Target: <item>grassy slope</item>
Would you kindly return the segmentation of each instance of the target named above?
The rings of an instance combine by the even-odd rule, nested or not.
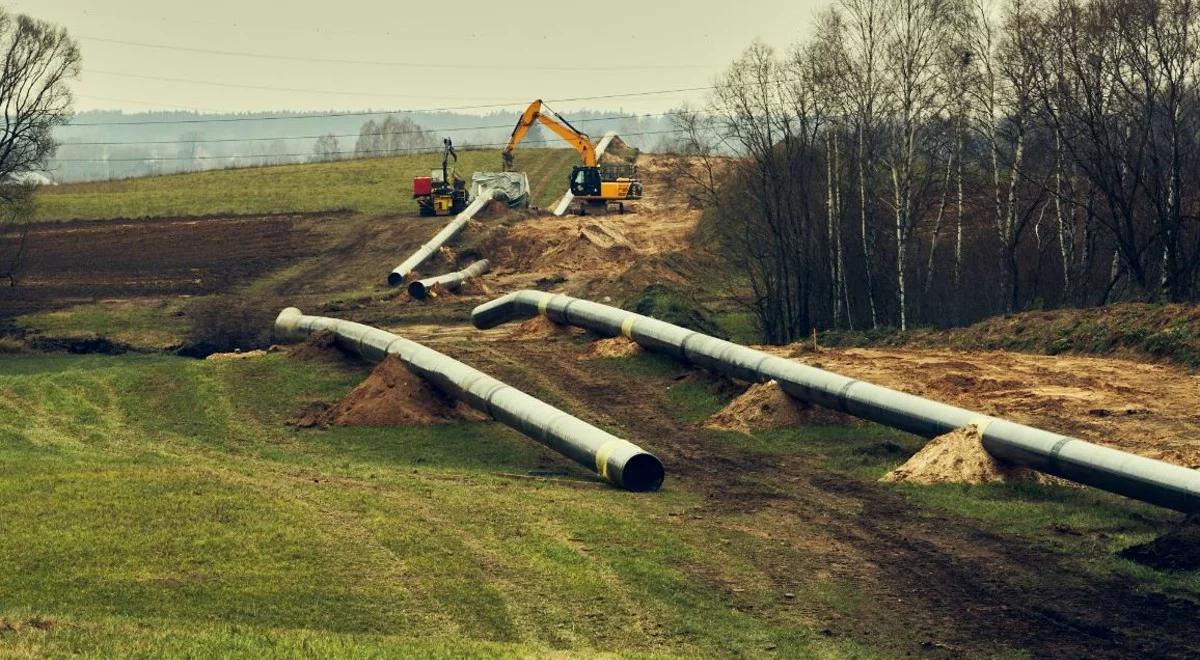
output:
[[[923,329],[901,332],[890,330],[874,333],[837,332],[824,334],[822,341],[829,345],[946,346],[961,349],[1009,350],[1053,355],[1063,353],[1127,356],[1135,359],[1170,362],[1200,369],[1200,305],[1125,303],[1090,309],[1069,309],[1025,313],[991,318],[971,326],[942,331]]]
[[[873,646],[896,641],[826,637],[776,610],[780,598],[754,564],[760,540],[731,535],[740,514],[731,514],[720,533],[687,520],[703,502],[678,483],[655,495],[636,495],[597,485],[589,474],[498,424],[462,423],[430,428],[292,430],[288,417],[312,402],[340,397],[363,375],[360,367],[300,362],[275,353],[257,361],[217,363],[165,357],[0,356],[0,533],[0,655],[203,656],[528,655],[601,653],[695,655],[874,656]],[[1057,545],[1098,576],[1124,572],[1166,589],[1200,590],[1200,573],[1164,576],[1112,557],[1113,549],[1151,537],[1165,513],[1095,491],[1033,486],[947,487],[902,489],[916,505],[978,517],[999,531]],[[842,427],[810,427],[771,432],[753,438],[720,434],[748,455],[809,454],[832,469],[875,479],[917,447],[917,441],[873,426],[850,434]],[[875,607],[851,583],[803,580],[794,605],[841,611],[847,618]],[[681,421],[703,419],[722,403],[704,387],[674,382],[669,400]],[[662,357],[646,356],[596,365],[671,383],[678,366]],[[509,478],[538,466],[567,473],[564,481]],[[732,608],[727,583],[744,586]]]
[[[255,362],[216,363],[161,357],[0,356],[0,461],[7,473],[0,486],[0,654],[61,655],[79,650],[100,655],[397,653],[397,648],[424,655],[623,651],[704,654],[774,645],[789,655],[831,649],[808,631],[727,608],[723,594],[691,576],[739,562],[669,515],[693,500],[685,491],[639,496],[593,484],[590,476],[498,424],[465,423],[434,428],[291,430],[285,420],[307,402],[339,397],[361,376],[361,371],[302,363],[274,354]],[[499,473],[523,473],[538,463],[569,472],[572,482],[514,480]]]
[[[369,214],[408,213],[416,208],[411,198],[411,179],[440,166],[440,155],[424,154],[383,158],[222,170],[105,182],[70,184],[46,188],[38,192],[37,220],[98,219],[307,212],[349,209]],[[577,164],[578,155],[570,149],[531,149],[518,152],[515,169],[529,173],[534,205],[547,206],[563,194],[571,165]],[[461,151],[458,170],[467,180],[473,172],[500,170],[499,150]]]

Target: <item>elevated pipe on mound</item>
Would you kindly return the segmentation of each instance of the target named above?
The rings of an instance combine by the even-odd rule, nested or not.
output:
[[[485,259],[474,262],[463,270],[438,276],[410,282],[407,289],[410,296],[419,300],[424,300],[429,294],[429,290],[436,285],[440,285],[446,289],[452,291],[458,290],[464,282],[487,273],[490,269],[490,263]]]
[[[725,375],[752,382],[777,381],[784,391],[799,399],[925,437],[932,438],[969,425],[978,427],[984,448],[997,459],[1160,506],[1191,514],[1200,513],[1200,472],[915,396],[785,359],[624,310],[567,296],[527,290],[519,291],[477,307],[472,314],[473,325],[481,329],[542,314],[554,322],[582,327],[607,336],[625,336],[648,349],[668,354]]]
[[[597,162],[617,135],[614,131],[607,131],[595,147]],[[555,216],[562,216],[574,200],[574,193],[569,189],[561,199],[553,211]]]
[[[395,355],[415,374],[431,383],[444,392],[596,472],[607,481],[631,491],[656,491],[664,480],[664,468],[658,458],[633,444],[610,434],[454,359],[417,343],[372,327],[340,319],[304,315],[298,308],[290,307],[283,310],[276,319],[274,327],[276,339],[297,341],[321,331],[332,332],[339,347],[373,361],[380,361],[389,355]]]
[[[425,243],[393,270],[388,276],[387,281],[390,286],[397,286],[404,283],[410,274],[446,243],[457,235],[467,223],[471,219],[490,201],[495,197],[498,191],[494,189],[483,189],[472,202],[429,241]]]

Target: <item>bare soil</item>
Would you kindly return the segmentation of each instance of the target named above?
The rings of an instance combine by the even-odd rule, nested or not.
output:
[[[209,361],[223,362],[245,360],[251,360],[261,358],[267,354],[267,350],[249,350],[251,351],[220,353],[212,353],[204,358]]]
[[[724,408],[709,418],[704,424],[705,428],[738,432],[748,435],[758,431],[813,424],[844,424],[851,425],[859,423],[855,418],[833,411],[810,405],[795,399],[784,392],[775,381],[751,385],[744,393],[734,399]]]
[[[28,262],[18,287],[0,293],[0,317],[105,299],[199,295],[226,291],[241,283],[279,267],[317,254],[321,249],[304,215],[284,215],[224,218],[153,219],[124,222],[39,223],[32,226],[27,241]],[[16,238],[0,236],[0,241],[10,241]]]
[[[981,436],[977,427],[970,425],[932,439],[919,451],[906,462],[882,477],[881,481],[888,483],[906,482],[926,485],[944,483],[978,484],[1019,481],[1039,482],[1050,480],[1037,472],[1020,466],[1002,463],[994,458],[984,450]]]
[[[1161,570],[1193,570],[1200,569],[1200,518],[1193,517],[1185,521],[1169,532],[1147,543],[1129,547],[1121,553],[1124,557]]]
[[[584,352],[579,355],[579,359],[587,360],[594,359],[632,357],[645,351],[641,346],[635,342],[625,337],[613,337],[592,341]]]
[[[815,354],[803,349],[766,349],[789,356],[810,365],[973,410],[1193,468],[1200,468],[1200,375],[1173,366],[1141,363],[1121,359],[1068,356],[1047,356],[1002,352],[965,352],[941,349],[825,349]]]
[[[522,322],[514,327],[508,337],[510,340],[523,341],[545,340],[549,338],[583,334],[579,328],[555,323],[544,316],[539,315]]]
[[[657,174],[667,168],[662,162],[644,154],[638,161],[647,185],[646,199],[636,204],[632,213],[579,216],[531,216],[495,232],[481,243],[480,250],[494,265],[494,279],[500,289],[539,288],[549,281],[564,291],[581,293],[603,284],[613,285],[630,278],[643,285],[659,281],[682,283],[685,277],[663,261],[664,256],[689,252],[693,233],[700,219],[700,211],[678,203],[668,203],[663,199],[682,200],[685,196],[682,190],[662,183]]]
[[[410,372],[399,358],[390,355],[377,365],[368,377],[344,398],[326,410],[304,416],[297,422],[297,426],[304,427],[337,425],[378,427],[393,426],[422,426],[446,423],[464,419],[481,419],[482,415],[447,396]]]

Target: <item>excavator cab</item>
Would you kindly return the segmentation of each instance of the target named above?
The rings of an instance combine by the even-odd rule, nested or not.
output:
[[[601,195],[601,174],[598,167],[575,166],[572,170],[570,181],[570,189],[573,194],[578,197],[596,197]]]

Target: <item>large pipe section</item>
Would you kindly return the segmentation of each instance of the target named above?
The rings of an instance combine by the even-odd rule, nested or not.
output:
[[[616,136],[615,131],[607,131],[595,147],[597,163],[601,157]],[[574,194],[569,188],[553,211],[555,216],[562,216],[574,200]]]
[[[753,382],[777,381],[784,391],[799,399],[929,438],[972,424],[979,428],[984,448],[995,458],[1136,499],[1190,514],[1200,513],[1200,472],[959,408],[822,370],[617,308],[567,296],[529,290],[516,292],[475,308],[471,317],[476,328],[490,328],[505,322],[543,314],[555,322],[583,327],[607,336],[626,336],[647,349],[664,352],[726,375]]]
[[[389,274],[387,281],[390,286],[397,286],[403,283],[410,274],[447,242],[456,236],[466,224],[472,218],[490,201],[495,197],[497,191],[493,189],[484,189],[472,202],[429,241],[420,247]]]
[[[380,361],[389,355],[396,355],[414,373],[435,385],[444,392],[598,473],[605,480],[632,491],[654,491],[660,487],[664,477],[664,468],[658,458],[633,444],[610,434],[445,355],[402,337],[362,324],[332,318],[304,315],[298,308],[288,307],[281,312],[274,323],[276,337],[281,340],[299,340],[324,330],[333,333],[339,346],[372,361]]]
[[[464,282],[487,273],[490,269],[490,264],[488,260],[484,259],[475,262],[463,270],[442,275],[423,279],[410,282],[407,288],[409,294],[413,299],[423,300],[427,298],[430,289],[436,285],[440,285],[447,290],[454,291],[458,290]]]

